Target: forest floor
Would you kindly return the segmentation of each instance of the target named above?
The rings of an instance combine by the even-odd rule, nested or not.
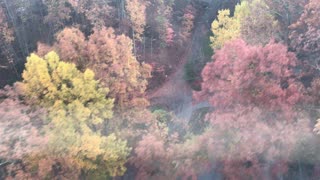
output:
[[[215,17],[220,7],[218,0],[211,0],[208,7],[202,11],[200,16],[196,19],[195,23],[195,27],[192,36],[191,41],[188,46],[185,55],[181,57],[180,62],[181,62],[176,68],[175,72],[170,75],[167,79],[169,79],[164,84],[152,93],[148,94],[148,98],[153,106],[160,106],[164,107],[168,110],[174,112],[177,117],[189,121],[194,110],[204,107],[209,106],[208,102],[204,102],[197,104],[193,104],[192,97],[192,89],[184,78],[184,69],[185,65],[188,61],[195,61],[196,64],[199,61],[203,61],[203,53],[202,46],[204,42],[204,38],[210,30],[210,20]]]

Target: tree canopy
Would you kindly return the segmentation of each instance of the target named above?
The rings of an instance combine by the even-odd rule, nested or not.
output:
[[[112,117],[113,99],[107,98],[108,89],[99,87],[98,81],[94,80],[94,73],[90,70],[86,70],[83,73],[78,70],[74,64],[64,62],[60,61],[59,56],[54,52],[50,52],[43,58],[33,54],[28,58],[25,71],[23,73],[23,81],[20,85],[23,91],[24,96],[31,105],[38,105],[41,107],[48,108],[48,121],[46,127],[46,133],[49,139],[48,145],[53,156],[59,156],[65,158],[71,158],[74,166],[79,169],[83,169],[87,171],[94,170],[105,167],[110,176],[114,176],[123,174],[125,170],[124,165],[126,161],[126,157],[130,150],[126,145],[126,142],[118,139],[112,134],[104,137],[101,133],[103,123]]]
[[[232,180],[263,179],[320,179],[320,110],[320,20],[320,0],[231,0],[225,1],[191,0],[0,0],[0,179],[182,179],[228,179]]]
[[[298,64],[295,54],[288,51],[286,46],[272,42],[263,47],[261,46],[253,46],[247,45],[243,40],[239,39],[227,43],[222,49],[217,51],[213,57],[214,61],[207,64],[202,73],[203,82],[201,91],[194,94],[197,99],[207,99],[216,109],[227,110],[232,109],[239,105],[244,106],[254,105],[269,111],[282,111],[290,115],[293,112],[288,110],[303,100],[305,92],[302,83],[300,83],[296,77],[300,76],[293,71]]]
[[[230,40],[235,39],[240,37],[241,29],[241,22],[243,19],[250,11],[249,12],[248,2],[244,1],[242,3],[237,5],[235,8],[234,16],[231,17],[230,11],[229,9],[221,10],[219,12],[217,19],[212,23],[211,28],[213,35],[211,38],[212,45],[212,49],[221,48],[225,42]]]

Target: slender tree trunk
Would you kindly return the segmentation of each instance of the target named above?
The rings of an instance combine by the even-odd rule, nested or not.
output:
[[[40,26],[42,27],[38,26],[39,34],[40,32],[40,37],[43,38],[44,37],[44,33],[42,28],[45,26]],[[44,11],[42,7],[39,12],[40,12],[41,18],[42,22],[44,18],[44,12],[42,11]]]
[[[143,39],[143,44],[144,48],[143,52],[144,56],[144,61],[146,58],[146,38],[144,34]]]
[[[268,180],[272,179],[270,177],[270,162],[266,162],[265,171],[265,175],[264,179]]]
[[[11,68],[14,72],[17,78],[18,76],[19,78],[19,74],[17,70],[15,64],[16,66],[14,59],[14,51],[10,45],[3,39],[5,38],[0,37],[0,41],[4,42],[0,45],[0,49],[2,53],[3,53],[7,60],[9,65],[11,66]]]
[[[123,20],[121,19],[125,18],[125,0],[118,0],[118,15],[120,20]]]
[[[16,37],[18,41],[18,46],[19,44],[20,49],[23,49],[23,45],[22,47],[23,42],[21,41],[20,34],[17,27],[16,18],[14,15],[14,13],[12,12],[7,0],[4,0],[5,7],[7,12],[8,17],[8,21],[10,21],[12,23],[14,32],[15,32]]]
[[[30,54],[29,47],[27,42],[26,33],[25,27],[26,26],[22,25],[23,34],[24,52],[25,56],[28,56]]]
[[[134,30],[132,27],[132,32],[133,46],[134,55],[137,59],[136,52],[136,46],[135,35]]]
[[[301,164],[300,160],[298,160],[299,174],[299,179],[302,180],[303,180],[302,175],[302,171]]]
[[[151,46],[150,50],[151,60],[153,56],[153,33],[151,31]]]
[[[278,175],[279,179],[279,180],[283,180],[284,178],[283,179],[283,174],[281,173]]]

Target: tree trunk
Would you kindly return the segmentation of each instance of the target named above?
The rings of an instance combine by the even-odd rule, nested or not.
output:
[[[132,33],[133,47],[134,55],[137,59],[136,52],[136,46],[135,33],[133,27],[132,29]]]

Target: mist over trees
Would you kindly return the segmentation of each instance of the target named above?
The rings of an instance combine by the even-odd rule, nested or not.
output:
[[[320,179],[320,174],[320,110],[320,58],[320,0],[111,0],[0,0],[0,179],[182,179],[244,179]]]

